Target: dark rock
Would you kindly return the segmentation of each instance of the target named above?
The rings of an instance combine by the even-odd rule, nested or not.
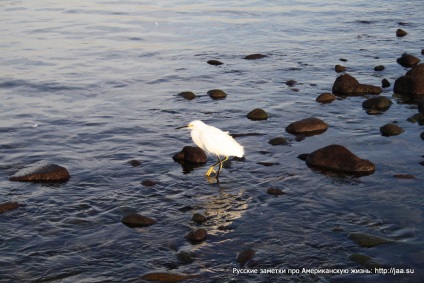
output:
[[[297,84],[297,81],[293,80],[289,80],[287,81],[286,81],[285,85],[286,83],[286,85],[291,87]]]
[[[209,219],[205,216],[199,213],[195,213],[192,217],[192,220],[197,223],[200,224],[206,221],[207,220]]]
[[[256,162],[256,164],[262,165],[266,167],[274,166],[275,165],[279,165],[279,163],[277,162]]]
[[[399,37],[403,37],[407,35],[407,32],[402,29],[397,29],[396,32],[396,36]]]
[[[152,180],[145,180],[141,182],[142,185],[147,187],[151,187],[156,185],[157,183],[156,181]]]
[[[349,256],[349,260],[350,260],[367,268],[372,270],[375,268],[382,268],[383,266],[382,264],[377,262],[372,258],[366,255],[362,254],[351,254],[353,255]]]
[[[424,115],[420,113],[417,113],[408,118],[407,119],[408,122],[417,123],[417,121],[420,125],[424,125]]]
[[[346,67],[345,66],[337,65],[335,67],[335,72],[340,73],[346,71]]]
[[[20,204],[16,202],[8,202],[0,204],[0,214],[17,209],[17,208],[25,206],[24,204]]]
[[[424,133],[423,131],[420,135],[420,137],[423,141],[424,139]]]
[[[308,118],[298,121],[292,123],[287,126],[285,130],[289,133],[294,134],[302,134],[311,135],[320,134],[324,132],[328,129],[328,124],[325,123],[325,122],[318,118],[315,118],[311,117],[313,118]]]
[[[302,134],[299,134],[295,135],[295,141],[299,142],[304,140],[307,136],[308,135]]]
[[[362,247],[366,247],[368,248],[387,243],[392,243],[393,241],[389,239],[384,238],[368,234],[359,232],[353,232],[348,235],[348,238],[352,240]]]
[[[155,220],[145,216],[138,214],[133,213],[135,214],[130,214],[123,217],[121,221],[122,223],[131,228],[138,227],[144,227],[152,225],[156,223],[156,221]]]
[[[396,178],[399,179],[415,179],[416,177],[410,174],[396,174],[392,176]]]
[[[392,104],[392,102],[389,98],[381,96],[379,96],[377,97],[369,98],[362,103],[362,107],[365,109],[375,109],[384,111],[388,109],[389,109]]]
[[[141,162],[137,160],[130,160],[129,163],[132,167],[137,167],[141,165]]]
[[[180,96],[187,100],[191,100],[195,98],[196,98],[196,96],[193,92],[189,91],[185,91],[178,94],[178,96]]]
[[[424,55],[424,49],[422,49],[421,52],[422,55]]]
[[[390,82],[386,79],[383,79],[382,82],[382,88],[387,88],[391,86]]]
[[[329,145],[313,152],[308,155],[305,161],[308,166],[315,167],[335,171],[354,174],[371,174],[375,172],[375,165],[368,160],[362,159],[357,156],[351,152],[343,146],[339,145]]]
[[[49,183],[64,182],[68,181],[70,177],[69,173],[67,169],[61,166],[54,164],[48,163],[44,161],[39,161],[25,168],[20,170],[8,179],[11,181],[32,182],[40,182]]]
[[[412,55],[405,53],[401,55],[401,57],[397,59],[397,63],[406,68],[410,68],[416,65],[420,62],[420,59]]]
[[[287,145],[290,143],[283,137],[277,137],[272,139],[271,139],[267,142],[270,144],[274,146],[277,145]]]
[[[382,65],[379,65],[374,67],[374,71],[382,71],[386,68]]]
[[[191,254],[191,253],[184,251],[180,251],[182,252],[177,253],[177,257],[180,262],[184,264],[189,264],[194,262],[194,260]]]
[[[173,158],[174,161],[183,161],[191,163],[206,163],[207,161],[207,156],[203,150],[201,148],[197,147],[189,146],[185,146],[182,150],[182,151],[174,155]]]
[[[332,92],[337,95],[345,96],[352,95],[377,94],[379,94],[382,92],[382,88],[375,86],[363,84],[360,84],[355,78],[348,74],[343,74],[336,79],[333,85]]]
[[[255,250],[251,249],[245,249],[238,253],[238,254],[236,258],[237,262],[238,262],[242,265],[243,265],[249,261],[255,256],[256,252]]]
[[[301,160],[305,161],[309,154],[300,154],[296,157],[299,158]]]
[[[380,131],[383,136],[393,136],[401,134],[401,133],[405,131],[400,127],[394,124],[387,124],[381,127],[380,126]]]
[[[216,66],[224,64],[220,61],[216,60],[208,60],[207,63],[211,65],[215,65]]]
[[[267,193],[273,195],[277,196],[285,194],[281,189],[277,188],[268,188],[267,191]]]
[[[192,206],[188,205],[183,207],[182,207],[178,209],[179,211],[184,212],[190,211],[194,209]]]
[[[251,60],[261,59],[269,56],[266,55],[260,54],[259,54],[251,54],[246,56],[242,59]]]
[[[339,58],[339,61],[345,62],[349,61],[347,59],[343,58]]]
[[[218,89],[212,89],[214,90],[209,90],[207,93],[211,98],[216,100],[218,99],[222,99],[226,98],[227,94],[223,91]]]
[[[424,114],[424,99],[423,99],[419,101],[418,104],[418,112],[422,114],[423,116]]]
[[[259,120],[266,120],[268,119],[268,115],[263,109],[257,108],[248,113],[247,116],[248,119],[256,121]]]
[[[205,240],[207,236],[207,231],[204,229],[197,229],[197,230],[189,232],[186,236],[186,237],[189,241],[196,242],[201,242]]]
[[[336,99],[336,96],[334,94],[330,93],[323,93],[319,95],[316,99],[317,102],[322,103],[330,103]]]
[[[160,272],[153,272],[151,273],[145,274],[141,276],[141,280],[142,279],[146,281],[163,282],[175,282],[192,279],[201,277],[198,275],[188,275],[172,273]]]

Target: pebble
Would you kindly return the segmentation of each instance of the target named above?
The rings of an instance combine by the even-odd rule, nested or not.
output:
[[[190,91],[183,91],[185,92],[181,92],[177,95],[180,96],[187,100],[191,100],[195,98],[196,98],[196,97],[195,93],[194,93]]]
[[[269,56],[261,54],[260,54],[251,54],[246,56],[242,59],[250,60],[254,60],[261,59]]]
[[[385,125],[381,127],[380,126],[380,131],[383,136],[395,136],[400,134],[405,131],[400,127],[395,124],[390,123]]]
[[[56,183],[69,181],[70,177],[68,170],[64,167],[44,161],[41,161],[34,163],[27,167],[18,171],[14,175],[9,178],[10,181],[31,182]]]
[[[242,265],[246,264],[249,261],[256,255],[256,251],[252,249],[245,249],[238,253],[238,254],[236,258],[237,262],[238,262]]]
[[[277,196],[285,194],[281,189],[277,188],[268,188],[267,191],[267,193],[273,195]]]
[[[216,66],[224,64],[220,61],[216,60],[208,60],[207,63],[211,65],[215,65]]]
[[[268,115],[264,110],[260,108],[256,108],[251,111],[246,115],[248,119],[256,121],[261,120],[266,120],[268,119]]]
[[[287,145],[290,143],[283,137],[277,137],[272,139],[271,139],[267,142],[270,144],[274,146],[279,145]]]
[[[205,240],[206,240],[207,235],[207,231],[204,229],[197,229],[197,230],[189,232],[186,236],[186,237],[189,241],[196,242],[201,242]]]
[[[134,214],[129,214],[123,217],[121,220],[122,223],[131,228],[140,227],[144,227],[152,225],[156,223],[157,222],[153,219],[139,214],[133,213]]]
[[[316,99],[317,102],[322,103],[330,103],[335,100],[336,100],[336,96],[334,94],[330,93],[323,93],[319,95]]]

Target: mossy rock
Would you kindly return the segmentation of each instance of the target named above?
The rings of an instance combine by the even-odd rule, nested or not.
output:
[[[268,115],[263,109],[257,108],[248,113],[247,116],[248,119],[256,121],[259,120],[266,120],[268,119]]]

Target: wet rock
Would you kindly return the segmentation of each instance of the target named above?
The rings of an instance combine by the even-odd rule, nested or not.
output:
[[[348,235],[348,238],[352,240],[360,246],[363,247],[373,247],[379,245],[393,242],[392,240],[372,235],[360,232],[353,232]]]
[[[424,125],[424,115],[420,113],[417,113],[411,116],[412,117],[407,118],[407,121],[413,123],[417,123],[417,121],[420,125]]]
[[[256,164],[261,165],[267,167],[273,166],[275,165],[279,165],[279,163],[277,162],[256,162]]]
[[[383,111],[375,109],[367,109],[366,112],[368,115],[379,115],[383,113]]]
[[[192,220],[197,223],[200,224],[208,220],[209,219],[205,216],[199,213],[195,213],[192,217]]]
[[[184,212],[190,211],[194,209],[192,206],[188,205],[183,207],[182,207],[178,209],[179,211]]]
[[[293,80],[289,80],[287,81],[286,81],[285,85],[286,83],[286,85],[291,87],[297,84],[297,81]]]
[[[157,222],[153,219],[139,214],[134,213],[132,214],[131,214],[124,216],[121,220],[122,223],[131,228],[140,227],[144,227],[152,225],[156,223]]]
[[[382,65],[379,65],[374,67],[374,71],[382,71],[386,68]]]
[[[294,122],[288,125],[285,129],[288,133],[293,134],[300,134],[311,135],[320,134],[324,132],[328,129],[328,124],[325,123],[325,122],[318,118],[310,117],[312,118],[308,118],[298,121]]]
[[[174,161],[182,161],[192,163],[206,163],[207,161],[207,156],[205,153],[201,148],[197,147],[189,146],[185,146],[182,150],[182,151],[174,155],[173,158]]]
[[[259,120],[266,120],[268,119],[268,115],[263,109],[257,108],[248,113],[247,116],[248,119],[256,121]]]
[[[424,99],[423,99],[419,101],[418,104],[418,112],[423,115],[424,115]]]
[[[197,229],[197,230],[189,232],[186,236],[186,237],[189,241],[196,242],[201,242],[205,240],[207,236],[207,231],[204,229]]]
[[[319,95],[316,99],[317,102],[322,103],[330,103],[336,99],[336,96],[334,94],[330,93],[323,93]]]
[[[277,188],[268,188],[267,191],[267,193],[273,195],[277,196],[285,194],[281,189]]]
[[[396,178],[399,179],[415,179],[416,177],[410,174],[396,174],[392,176]]]
[[[369,269],[380,268],[384,266],[382,264],[377,262],[372,258],[366,255],[362,254],[351,254],[353,255],[349,256],[349,260],[350,260],[365,267]]]
[[[261,54],[260,54],[251,54],[246,56],[242,59],[250,60],[254,60],[261,59],[269,56]]]
[[[160,272],[154,272],[146,274],[145,274],[141,276],[141,279],[148,281],[163,282],[176,282],[191,279],[198,278],[201,276],[197,275],[189,275],[172,273]]]
[[[24,204],[20,204],[16,202],[8,202],[0,204],[0,214],[17,209],[17,208],[25,206]]]
[[[252,260],[256,253],[256,251],[252,249],[245,249],[238,253],[238,254],[236,258],[237,262],[238,262],[242,265],[246,264],[248,261]]]
[[[180,251],[182,252],[177,253],[177,257],[180,262],[184,264],[189,264],[194,262],[194,260],[191,254],[191,253],[184,251]]]
[[[420,62],[420,59],[412,55],[405,53],[401,55],[401,57],[397,59],[397,63],[406,68],[410,68],[416,65]]]
[[[380,131],[383,136],[393,136],[401,134],[401,133],[405,131],[400,127],[395,124],[389,123],[391,124],[387,124],[381,127],[380,126]]]
[[[267,142],[270,144],[274,146],[279,145],[287,145],[290,143],[283,137],[277,137],[272,139],[271,139]]]
[[[140,183],[144,186],[149,187],[155,186],[157,183],[156,181],[152,180],[144,180]]]
[[[310,154],[300,154],[296,157],[299,158],[301,160],[305,161],[306,159],[309,155]]]
[[[306,164],[312,167],[316,167],[329,170],[347,173],[364,175],[371,174],[375,172],[375,165],[371,161],[360,158],[343,146],[334,144],[335,145],[330,145],[317,150],[309,154],[305,160]]]
[[[382,82],[382,88],[387,88],[391,86],[390,82],[386,79],[383,79]]]
[[[211,65],[215,65],[216,66],[224,64],[220,61],[216,60],[208,60],[207,63]]]
[[[340,73],[346,71],[346,67],[345,66],[337,65],[335,67],[335,72]]]
[[[209,90],[207,93],[211,98],[215,100],[222,99],[226,98],[227,94],[223,91],[219,89],[212,89],[214,90]]]
[[[43,161],[39,161],[25,168],[20,170],[8,179],[11,181],[30,182],[41,182],[48,183],[65,182],[69,180],[70,176],[68,170],[64,167],[54,164]]]
[[[421,52],[422,55],[424,55],[424,49],[422,49]]]
[[[332,91],[335,95],[344,96],[349,96],[371,94],[379,94],[382,92],[382,88],[372,85],[360,84],[355,78],[348,74],[343,74],[336,79],[333,85]]]
[[[129,163],[132,167],[137,167],[141,165],[141,162],[138,160],[130,160]]]
[[[182,97],[187,100],[191,100],[195,98],[196,98],[196,96],[193,92],[189,91],[183,91],[185,92],[181,92],[177,95],[181,97]]]
[[[403,37],[407,35],[407,32],[402,29],[397,29],[396,32],[396,36],[399,37]]]
[[[375,109],[383,111],[389,109],[392,104],[392,102],[389,98],[381,96],[376,97],[370,98],[369,98],[362,103],[362,107],[365,109]]]

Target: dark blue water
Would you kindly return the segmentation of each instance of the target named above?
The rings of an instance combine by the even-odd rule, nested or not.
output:
[[[318,1],[210,1],[204,2],[174,0],[157,3],[138,1],[89,1],[84,3],[32,1],[0,1],[0,98],[0,203],[15,201],[27,206],[0,215],[0,274],[3,282],[138,282],[145,273],[162,272],[201,275],[202,279],[186,280],[191,282],[419,282],[423,277],[424,254],[423,173],[423,142],[419,136],[424,127],[406,120],[417,112],[416,104],[404,104],[394,96],[392,86],[381,93],[395,103],[382,115],[367,115],[361,106],[364,97],[352,97],[321,106],[314,100],[321,93],[330,91],[336,76],[334,65],[341,64],[362,83],[379,85],[384,77],[392,83],[407,71],[395,62],[405,51],[422,59],[424,25],[421,12],[424,8],[422,1]],[[188,132],[174,130],[196,118],[234,133],[261,133],[236,138],[246,148],[245,162],[232,161],[232,167],[223,170],[219,183],[210,183],[203,177],[207,164],[185,175],[181,166],[172,160],[172,155],[192,143]],[[334,143],[344,145],[357,155],[375,162],[377,172],[366,177],[330,176],[311,170],[297,156]],[[364,254],[385,267],[413,269],[415,274],[291,274],[236,275],[232,268],[241,268],[236,259],[237,253],[247,247],[257,251],[250,268],[266,269],[339,268],[351,270],[364,267],[348,258],[353,254]],[[21,168],[41,159],[64,166],[70,171],[71,179],[66,184],[54,185],[9,182],[8,178]],[[297,142],[284,129],[291,122],[313,116],[321,118],[331,126],[325,133]],[[368,248],[361,247],[347,237],[350,232],[360,232],[392,239],[394,243]],[[159,223],[146,228],[131,229],[121,223],[122,216],[134,212],[154,218]],[[394,120],[406,131],[400,135],[388,138],[380,136],[379,127]],[[195,246],[183,237],[197,227],[208,231],[208,240]],[[258,106],[269,113],[268,121],[248,121],[246,114]],[[205,92],[216,87],[228,93],[226,100],[212,101]],[[289,146],[271,146],[267,141],[280,135],[292,140]],[[184,250],[192,254],[194,263],[181,263],[176,255]],[[190,220],[196,211],[211,218],[199,226]],[[183,91],[193,91],[200,97],[188,102],[176,95]],[[270,186],[282,189],[286,194],[275,198],[265,192]],[[252,61],[241,59],[251,53],[264,53],[268,58]],[[396,38],[395,32],[399,27],[409,32],[405,38]],[[412,174],[416,179],[396,179],[394,174]],[[225,62],[219,67],[206,64],[211,58]],[[141,185],[144,180],[154,180],[157,184],[151,187]],[[132,167],[128,162],[133,159],[141,161],[141,167]],[[372,70],[377,64],[386,66],[382,73]],[[297,80],[295,87],[286,86],[286,80]],[[256,162],[273,162],[275,166],[265,167]]]

